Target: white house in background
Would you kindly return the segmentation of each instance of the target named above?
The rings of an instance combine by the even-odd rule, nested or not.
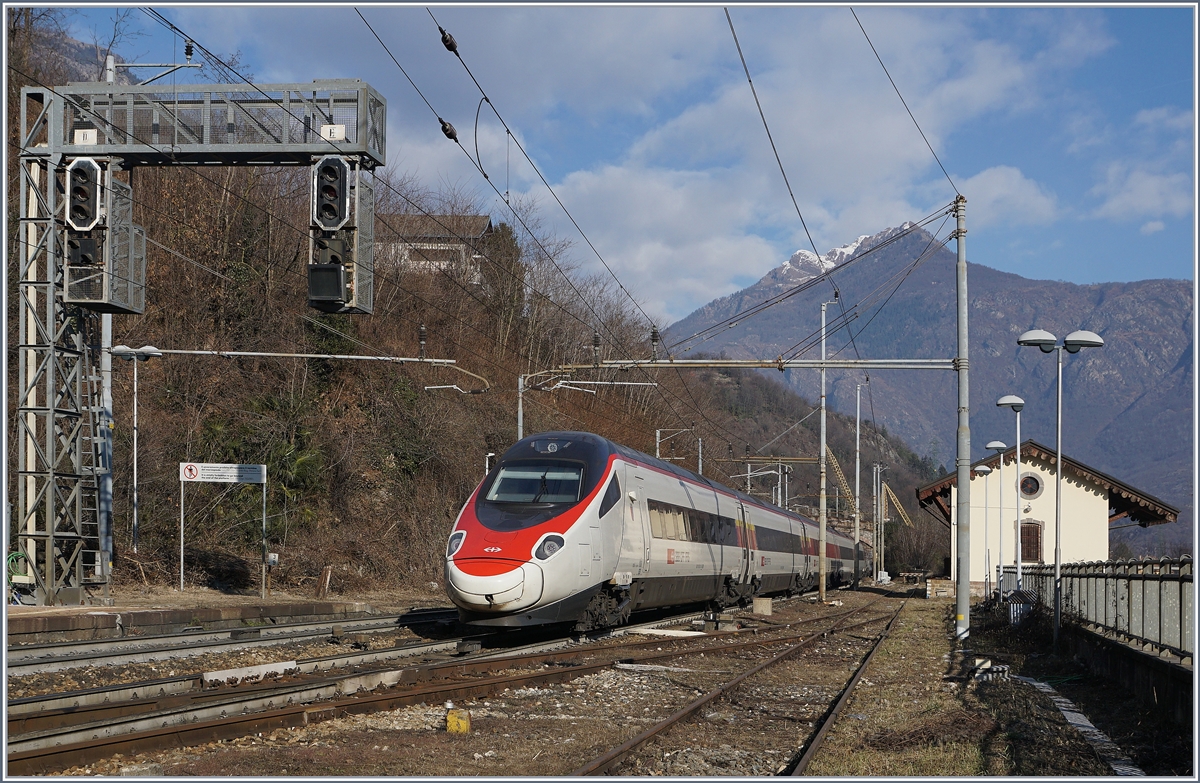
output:
[[[1023,564],[1054,563],[1056,499],[1055,492],[1055,450],[1030,439],[1021,444],[1021,466],[1019,498],[1014,447],[971,465],[970,572],[969,576],[972,594],[984,594],[985,559],[990,551],[991,581],[994,589],[1002,549],[1004,566],[1015,566],[1017,526],[1019,519]],[[1125,517],[1142,527],[1177,521],[1178,509],[1119,480],[1063,455],[1062,563],[1101,561],[1109,559],[1109,525],[1114,521]],[[951,529],[950,560],[951,578],[957,580],[957,475],[953,473],[917,489],[918,503]],[[984,465],[991,469],[990,474],[977,472]]]
[[[375,264],[377,271],[392,268],[402,271],[433,273],[442,272],[454,275],[470,283],[478,284],[482,281],[480,248],[486,236],[494,230],[488,215],[450,215],[394,214],[390,215],[377,215],[375,239]]]

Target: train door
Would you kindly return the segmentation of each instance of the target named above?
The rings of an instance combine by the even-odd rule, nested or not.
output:
[[[751,549],[746,510],[740,502],[737,507],[737,517],[736,522],[740,560],[738,583],[744,583],[749,580]]]
[[[625,474],[626,500],[627,511],[625,523],[625,530],[622,541],[622,560],[627,558],[633,568],[635,576],[647,576],[650,571],[650,533],[646,516],[644,502],[645,497],[644,478],[636,475],[633,469],[627,467]]]
[[[747,561],[749,565],[749,577],[761,581],[763,569],[763,560],[757,545],[757,533],[753,516],[748,508],[744,508],[744,516],[747,546]]]

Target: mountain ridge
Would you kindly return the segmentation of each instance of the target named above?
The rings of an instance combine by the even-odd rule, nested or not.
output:
[[[1081,328],[1103,336],[1106,347],[1064,356],[1063,451],[1181,508],[1180,525],[1156,535],[1191,540],[1192,498],[1192,324],[1194,305],[1190,281],[1165,278],[1127,282],[1078,284],[1029,278],[968,262],[970,336],[972,459],[984,457],[983,444],[996,439],[1011,444],[1016,433],[1013,413],[995,406],[996,399],[1011,392],[1026,399],[1021,436],[1054,443],[1056,373],[1054,356],[1015,344],[1020,333],[1033,327],[1061,336]],[[820,301],[828,299],[828,288],[812,285],[754,317],[736,318],[749,307],[809,282],[825,267],[839,291],[855,335],[853,345],[832,317],[827,335],[829,354],[870,358],[952,358],[956,348],[955,252],[938,246],[918,265],[913,262],[938,241],[922,228],[907,224],[864,236],[818,258],[809,251],[798,251],[751,286],[706,304],[664,331],[673,341],[728,319],[734,322],[696,348],[737,358],[775,358],[800,344],[804,358],[818,358]],[[876,371],[863,393],[864,419],[873,407],[878,423],[901,436],[919,454],[953,464],[958,387],[953,372]],[[854,413],[856,385],[864,383],[864,373],[829,370],[828,375],[830,407],[845,413]],[[814,372],[788,369],[780,380],[811,398],[817,397]],[[879,286],[879,282],[901,279],[899,285]]]

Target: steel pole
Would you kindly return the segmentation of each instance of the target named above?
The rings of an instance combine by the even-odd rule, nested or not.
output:
[[[1016,523],[1015,527],[1016,537],[1015,547],[1016,575],[1016,587],[1018,591],[1023,588],[1022,569],[1021,515],[1021,460],[1020,450],[1021,446],[1020,433],[1020,412],[1019,409],[1016,413],[1016,441],[1015,454],[1016,476],[1016,501],[1015,505],[1016,515]]]
[[[135,555],[138,551],[139,533],[139,522],[138,513],[139,505],[138,482],[138,368],[139,362],[136,358],[133,362],[133,473],[132,490],[133,494],[132,501],[132,550]]]
[[[523,398],[525,375],[518,375],[518,386],[517,390],[518,394],[517,425],[517,440],[520,441],[523,437]]]
[[[267,491],[267,486],[264,474],[264,479],[262,487],[262,521],[261,558],[262,562],[261,567],[261,597],[264,601],[267,597]]]
[[[102,591],[104,603],[108,604],[110,600],[110,588],[113,557],[113,439],[112,356],[111,352],[113,328],[112,314],[104,312],[101,316],[101,344],[99,354],[101,386],[100,443],[101,452],[98,466],[102,469],[98,483],[99,527],[101,568],[104,578]]]
[[[826,471],[826,371],[823,366],[820,371],[821,388],[820,395],[820,437],[819,470],[819,598],[822,603],[826,600],[827,564],[826,560],[827,524]],[[821,302],[821,359],[823,363],[826,358],[826,311],[827,303]]]
[[[954,202],[957,221],[956,239],[957,247],[957,350],[956,367],[958,374],[957,480],[957,554],[958,566],[956,586],[956,639],[962,644],[969,636],[970,589],[969,570],[970,544],[970,464],[969,393],[967,264],[965,240],[966,232],[966,199],[960,193]]]
[[[1004,590],[1003,571],[1004,567],[1003,544],[1003,518],[1005,514],[1003,501],[1004,493],[1003,471],[1004,457],[1004,451],[1002,448],[999,452],[1000,459],[998,470],[999,494],[999,514],[1000,518],[999,522],[1000,526],[999,530],[998,553],[998,587],[1000,600],[1004,600]]]
[[[989,522],[988,517],[990,509],[989,498],[990,493],[988,482],[990,474],[983,475],[983,482],[985,490],[984,524],[985,530],[985,569],[984,573],[985,589],[985,595],[990,596],[991,592],[990,587],[991,583],[990,574],[990,551]]]
[[[1061,443],[1062,439],[1062,360],[1063,346],[1056,346],[1057,362],[1057,401],[1056,424],[1056,463],[1055,467],[1056,497],[1054,568],[1054,610],[1053,643],[1056,650],[1058,645],[1061,619],[1061,514],[1062,508],[1061,495],[1063,464]]]
[[[860,431],[861,409],[861,384],[856,384],[856,438],[855,461],[855,495],[854,500],[855,504],[854,527],[854,582],[856,589],[860,578],[860,518],[861,514],[860,485]]]

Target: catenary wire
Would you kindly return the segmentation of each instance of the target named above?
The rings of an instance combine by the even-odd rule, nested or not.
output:
[[[849,7],[855,20],[880,64],[897,95],[900,99],[922,138],[957,196],[960,194],[956,186],[928,140],[896,84],[866,31],[861,21],[852,7]]]

